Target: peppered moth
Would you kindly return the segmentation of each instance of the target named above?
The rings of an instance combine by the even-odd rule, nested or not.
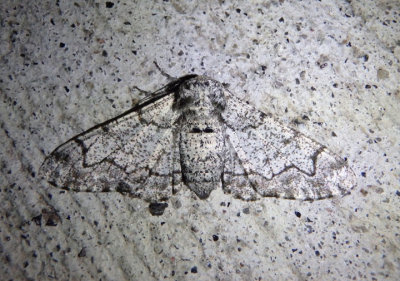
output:
[[[98,125],[74,137],[54,150],[45,160],[41,168],[41,172],[51,185],[68,190],[98,192],[119,192],[143,199],[148,202],[153,203],[166,200],[185,186],[202,199],[208,198],[213,190],[221,186],[224,192],[244,200],[254,200],[261,197],[280,197],[290,199],[314,200],[327,198],[348,193],[355,186],[355,176],[345,161],[334,155],[324,146],[293,129],[286,127],[233,95],[220,83],[204,76],[188,75],[175,80],[143,100],[138,105],[119,116]]]

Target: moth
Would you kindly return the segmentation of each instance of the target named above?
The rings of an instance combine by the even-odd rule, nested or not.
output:
[[[118,192],[142,199],[150,203],[156,209],[155,213],[160,214],[167,204],[158,202],[166,201],[183,188],[188,188],[201,199],[207,199],[214,189],[221,187],[223,191],[243,200],[255,200],[261,197],[279,197],[289,199],[316,200],[347,194],[355,185],[355,176],[345,161],[331,152],[324,146],[293,129],[284,126],[276,120],[236,97],[221,83],[205,76],[187,75],[172,82],[150,95],[128,111],[112,119],[98,125],[74,137],[58,147],[47,157],[41,167],[41,173],[51,185],[67,190],[93,192]]]

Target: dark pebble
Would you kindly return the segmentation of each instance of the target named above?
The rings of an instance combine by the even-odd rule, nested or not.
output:
[[[159,216],[163,214],[165,209],[169,206],[168,205],[167,203],[150,203],[149,205],[149,209],[150,213],[154,216]]]

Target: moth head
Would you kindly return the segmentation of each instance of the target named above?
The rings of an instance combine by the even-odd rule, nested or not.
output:
[[[224,92],[224,86],[219,82],[203,76],[198,76],[191,79],[184,81],[180,86],[176,96],[176,106],[180,109],[184,109],[189,107],[204,106],[213,106],[217,111],[221,111],[225,109],[226,103]]]

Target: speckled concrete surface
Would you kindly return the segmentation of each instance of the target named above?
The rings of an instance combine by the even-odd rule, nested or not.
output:
[[[1,160],[0,193],[0,272],[2,280],[312,280],[397,280],[400,275],[400,184],[399,179],[400,123],[400,45],[400,5],[398,1],[267,1],[242,2],[176,1],[20,1],[1,1],[0,82]],[[357,177],[358,184],[351,194],[343,198],[311,202],[265,199],[254,202],[236,200],[217,189],[208,200],[202,201],[187,191],[173,198],[163,217],[150,216],[145,202],[115,194],[70,193],[53,189],[37,177],[38,168],[46,156],[60,143],[100,122],[122,113],[146,95],[142,90],[153,91],[169,82],[155,66],[153,61],[175,78],[188,73],[204,74],[229,84],[232,92],[288,125],[325,144],[337,154],[347,158]]]

